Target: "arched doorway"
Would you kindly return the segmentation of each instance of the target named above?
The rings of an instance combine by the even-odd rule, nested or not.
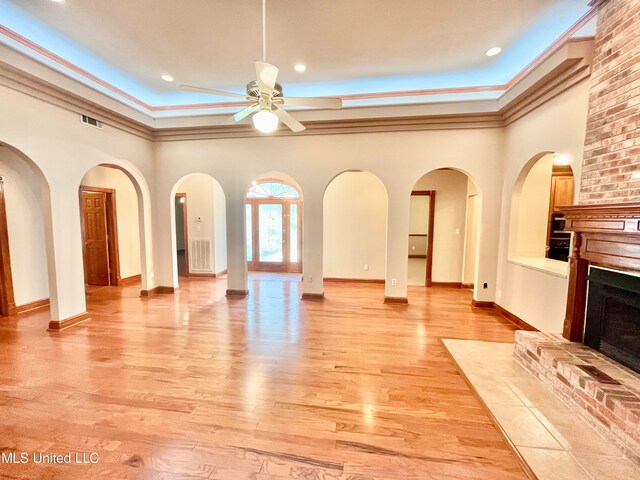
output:
[[[6,144],[0,142],[0,244],[0,316],[13,315],[49,305],[51,291],[55,292],[55,275],[49,270],[51,266],[49,249],[53,246],[50,219],[50,193],[49,186],[42,172],[33,161],[20,151]]]
[[[481,195],[473,179],[465,172],[451,168],[442,168],[426,173],[416,183],[411,193],[409,237],[408,285],[443,286],[462,288],[474,288],[476,273],[478,243],[480,223]]]
[[[143,231],[144,227],[143,210],[140,206],[139,189],[130,174],[122,167],[110,164],[101,164],[93,167],[85,173],[81,181],[79,192],[81,229],[83,241],[83,254],[86,291],[90,292],[101,286],[113,286],[140,283],[142,278],[145,246]]]
[[[300,189],[291,182],[274,178],[264,178],[254,182],[247,192],[245,209],[246,219],[246,241],[248,270],[253,271],[302,273],[302,195]]]
[[[227,274],[226,199],[222,185],[212,176],[202,173],[192,173],[178,180],[171,191],[172,215],[172,235],[174,243],[174,267],[178,281],[184,277],[218,278]]]
[[[565,205],[572,205],[574,201],[575,185],[573,170],[567,157],[553,152],[542,152],[529,160],[521,170],[513,190],[511,207],[508,256],[511,260],[529,263],[545,259],[564,262],[568,262],[571,233],[564,231],[564,216],[557,207]],[[544,260],[546,265],[552,264]]]

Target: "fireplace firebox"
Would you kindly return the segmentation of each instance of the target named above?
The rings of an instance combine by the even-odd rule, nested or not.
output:
[[[588,282],[589,288],[584,339],[586,345],[599,351],[622,364],[640,373],[640,277],[630,275],[606,269],[592,267],[589,273]]]

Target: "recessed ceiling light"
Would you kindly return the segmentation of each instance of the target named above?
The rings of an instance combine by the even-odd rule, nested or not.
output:
[[[64,3],[65,0],[52,0],[53,2],[58,3]]]
[[[173,82],[174,80],[174,79],[171,75],[165,74],[160,77],[165,81],[169,82]]]
[[[497,55],[500,53],[501,53],[502,49],[499,47],[493,47],[486,51],[486,55],[490,57]]]
[[[295,71],[299,72],[303,72],[306,71],[306,67],[304,64],[300,64],[300,63],[294,66]]]

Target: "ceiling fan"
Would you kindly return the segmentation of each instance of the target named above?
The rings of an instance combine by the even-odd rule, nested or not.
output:
[[[283,96],[282,86],[276,82],[279,68],[266,62],[266,0],[262,0],[262,29],[263,57],[262,61],[255,61],[256,79],[248,83],[246,89],[246,94],[241,94],[193,86],[181,85],[181,89],[196,92],[243,99],[252,103],[235,114],[223,123],[232,123],[239,122],[253,113],[252,121],[256,129],[264,133],[270,133],[276,130],[280,121],[294,132],[300,132],[306,128],[289,113],[281,107],[286,106],[296,106],[331,109],[342,109],[342,102],[340,98],[307,97],[287,97]]]

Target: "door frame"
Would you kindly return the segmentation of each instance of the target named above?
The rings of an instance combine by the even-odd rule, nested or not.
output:
[[[189,246],[188,223],[187,193],[176,193],[174,199],[174,205],[176,198],[184,198],[184,202],[180,202],[182,206],[183,214],[184,245],[185,257],[185,277],[190,277],[189,258]]]
[[[120,268],[118,236],[116,200],[116,189],[81,185],[79,189],[79,195],[81,226],[83,249],[83,262],[86,284],[86,255],[84,243],[85,242],[84,205],[82,201],[82,192],[105,194],[105,214],[107,226],[107,235],[109,274],[109,281],[110,285],[122,285],[122,280],[120,274]]]
[[[436,191],[432,190],[413,190],[410,196],[429,196],[429,210],[427,242],[426,268],[425,281],[425,286],[429,287],[433,286],[432,275],[433,251],[434,220],[435,216],[435,205]]]
[[[0,316],[8,316],[17,314],[17,307],[15,302],[12,275],[9,244],[7,219],[6,212],[4,177],[0,175]]]
[[[262,197],[245,197],[245,205],[251,205],[252,219],[252,261],[247,261],[247,266],[248,270],[255,271],[293,273],[302,273],[303,243],[303,202],[302,193],[296,185],[281,179],[275,178],[266,178],[258,180],[257,184],[266,183],[277,183],[289,186],[295,190],[298,194],[298,198]],[[258,214],[259,204],[279,204],[283,205],[282,215],[283,217],[283,262],[259,262],[259,218]],[[290,211],[293,204],[297,205],[298,215],[298,262],[291,262],[289,241],[290,233]]]

